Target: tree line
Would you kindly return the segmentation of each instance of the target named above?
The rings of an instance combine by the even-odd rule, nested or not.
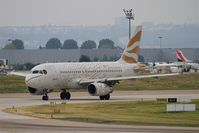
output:
[[[88,40],[83,42],[79,48],[78,46],[78,42],[73,39],[69,39],[64,41],[63,46],[61,42],[58,38],[52,38],[47,41],[45,49],[80,49],[78,48],[83,49],[96,49],[97,47],[97,46],[96,42],[92,40]],[[98,48],[102,48],[107,49],[107,48],[112,49],[114,49],[114,42],[112,40],[108,39],[103,39],[99,41],[99,43]]]
[[[61,42],[58,38],[50,38],[45,45],[45,47],[40,46],[39,49],[94,49],[99,48],[100,49],[113,49],[115,48],[114,43],[115,42],[110,39],[101,39],[99,42],[98,48],[97,46],[96,42],[92,40],[87,40],[82,43],[80,47],[78,45],[77,41],[73,39],[69,39],[65,40],[63,44]],[[23,41],[19,39],[14,39],[16,40],[8,41],[10,42],[6,44],[3,49],[24,49],[24,43]]]
[[[104,55],[103,58],[99,59],[101,58],[95,57],[92,59],[87,55],[81,55],[79,59],[79,62],[91,62],[106,61],[115,61],[119,60],[120,57],[116,56],[116,55],[108,57],[107,55]],[[14,64],[12,65],[14,70],[29,70],[33,68],[35,66],[39,64],[35,64],[28,62],[29,63],[21,64]],[[144,62],[144,57],[141,55],[139,55],[138,58],[139,62]],[[69,60],[68,62],[70,62]]]
[[[8,40],[9,42],[5,45],[3,49],[24,49],[24,45],[23,41],[19,39],[14,39],[16,40]]]
[[[58,38],[52,38],[48,40],[45,46],[46,47],[38,47],[41,49],[80,49],[96,49],[97,47],[97,45],[95,41],[89,40],[83,42],[79,48],[76,41],[72,39],[69,39],[64,41],[63,46],[61,42]],[[109,58],[105,55],[104,55],[102,59],[100,59],[97,57],[93,58],[93,60],[91,60],[89,56],[85,55],[81,55],[79,61],[80,62],[100,61],[115,61],[119,59],[116,55]],[[24,49],[24,44],[22,40],[16,39],[8,42],[3,49]],[[114,43],[112,40],[108,39],[103,39],[99,41],[98,49],[113,49],[115,48]],[[18,65],[14,66],[18,69],[21,69],[28,68],[28,69],[34,66],[33,64],[29,63],[22,65]],[[141,55],[139,55],[139,58],[138,58],[140,62],[144,62],[144,57]]]

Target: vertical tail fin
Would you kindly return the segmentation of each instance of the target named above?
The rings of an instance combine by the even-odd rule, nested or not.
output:
[[[140,42],[141,38],[142,26],[137,26],[135,29],[134,35],[133,36],[128,43],[128,44],[123,53],[121,57],[118,61],[118,62],[131,64],[139,62],[138,61],[138,54],[140,50]]]
[[[181,51],[177,49],[176,52],[177,60],[180,62],[189,62],[189,60],[185,57]]]

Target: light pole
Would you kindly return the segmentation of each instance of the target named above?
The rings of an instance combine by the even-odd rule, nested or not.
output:
[[[160,45],[159,43],[160,46],[160,50],[162,47],[162,38],[164,37],[160,36],[158,37],[160,40]]]
[[[134,20],[134,14],[132,13],[132,9],[126,10],[127,9],[123,9],[124,13],[125,13],[126,17],[129,21],[129,41],[131,37],[131,20]]]

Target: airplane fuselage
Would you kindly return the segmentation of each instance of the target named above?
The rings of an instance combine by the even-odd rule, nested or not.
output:
[[[140,67],[136,64],[123,64],[116,62],[83,62],[81,63],[48,63],[42,64],[37,66],[32,69],[31,74],[26,75],[26,85],[33,88],[42,89],[51,89],[49,90],[56,89],[57,89],[79,88],[80,87],[79,83],[81,79],[103,79],[113,77],[119,77],[130,76],[135,75],[135,71]]]

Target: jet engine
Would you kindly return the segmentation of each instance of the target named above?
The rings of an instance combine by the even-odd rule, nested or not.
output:
[[[104,83],[90,83],[92,84],[88,85],[88,88],[87,86],[89,94],[95,96],[104,96],[110,93],[112,93],[113,89],[113,88]]]

